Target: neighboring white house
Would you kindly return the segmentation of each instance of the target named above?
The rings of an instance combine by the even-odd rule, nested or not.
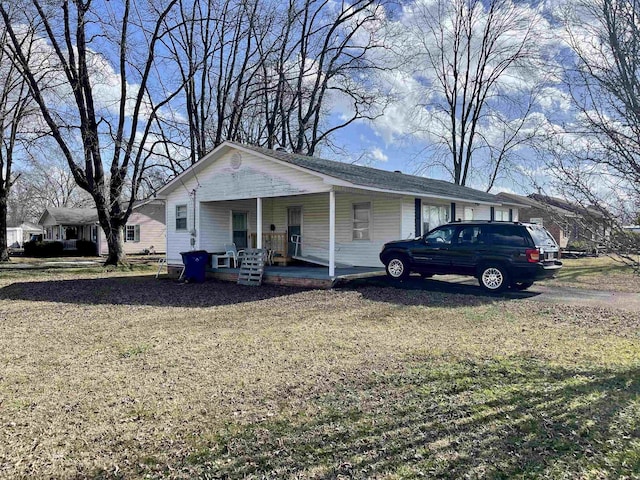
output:
[[[7,237],[7,246],[10,248],[22,248],[25,241],[29,241],[32,235],[40,235],[44,232],[41,226],[28,222],[24,222],[16,226],[7,227],[6,231]]]
[[[518,209],[509,202],[502,202],[493,195],[447,182],[273,150],[225,142],[158,191],[157,196],[166,200],[167,235],[167,258],[180,258],[180,252],[192,249],[202,249],[211,252],[224,251],[225,244],[234,242],[238,248],[252,246],[276,249],[284,255],[323,261],[329,268],[329,277],[335,276],[335,264],[359,266],[382,266],[378,256],[383,244],[391,240],[416,237],[441,224],[458,219],[483,219],[518,220]],[[300,235],[301,244],[297,253],[291,238]]]
[[[45,240],[62,241],[66,250],[74,250],[76,240],[90,240],[97,244],[97,252],[101,255],[105,255],[109,252],[106,237],[98,222],[97,210],[90,208],[47,208],[40,218],[39,223],[44,228]],[[158,200],[144,200],[136,203],[125,227],[124,236],[125,253],[130,254],[146,253],[144,251],[153,251],[164,254],[166,242],[165,208],[163,202]]]

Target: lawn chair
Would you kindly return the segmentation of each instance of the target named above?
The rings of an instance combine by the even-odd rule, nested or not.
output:
[[[242,258],[246,250],[238,250],[234,242],[231,244],[225,244],[224,249],[225,247],[225,255],[229,256],[233,262],[234,268],[238,268],[242,261]]]

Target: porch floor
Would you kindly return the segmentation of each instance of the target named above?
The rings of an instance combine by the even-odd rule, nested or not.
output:
[[[335,268],[335,278],[330,278],[328,274],[328,268],[324,267],[300,266],[266,266],[263,278],[263,283],[290,286],[299,286],[315,288],[331,288],[339,283],[353,279],[371,276],[381,275],[385,273],[384,267],[357,267]],[[209,268],[207,272],[207,277],[225,281],[237,281],[239,269],[231,268]]]

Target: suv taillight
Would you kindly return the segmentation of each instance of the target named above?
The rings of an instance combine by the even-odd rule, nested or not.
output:
[[[533,263],[538,263],[540,260],[540,253],[538,249],[527,249],[526,252],[526,257],[528,262]]]

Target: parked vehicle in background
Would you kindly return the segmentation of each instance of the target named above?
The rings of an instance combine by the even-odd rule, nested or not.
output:
[[[478,279],[482,288],[490,292],[499,292],[510,287],[521,290],[528,288],[537,280],[551,277],[557,273],[562,266],[559,247],[549,232],[540,225],[520,222],[471,221],[451,223],[435,228],[420,238],[390,242],[384,245],[379,257],[386,267],[387,276],[397,280],[406,279],[412,271],[428,277],[438,274],[454,274],[474,276]]]

